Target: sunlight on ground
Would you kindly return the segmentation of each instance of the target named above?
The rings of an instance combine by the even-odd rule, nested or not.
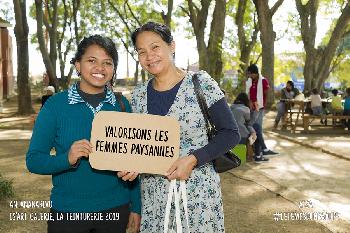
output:
[[[332,147],[346,147],[350,148],[350,144],[345,141],[330,141],[320,140],[316,140],[315,143],[315,145],[326,145]]]
[[[310,164],[306,163],[305,163],[301,165],[303,166],[303,168],[309,172],[317,175],[328,176],[332,175],[332,173],[323,169],[320,169],[320,168]]]
[[[30,139],[32,134],[32,131],[30,130],[2,130],[4,131],[0,131],[0,140],[11,140],[26,139]]]
[[[340,217],[345,220],[350,221],[350,204],[343,204],[331,202],[329,205],[331,209],[337,210],[340,214]]]
[[[294,145],[292,142],[284,141],[280,142],[282,141],[271,139],[266,139],[265,141],[266,145],[269,149],[273,149],[278,146],[286,147],[290,147]]]
[[[350,204],[344,204],[337,202],[325,202],[321,200],[321,201],[317,199],[313,198],[309,198],[309,199],[312,203],[312,204],[315,209],[314,211],[319,211],[321,210],[329,213],[330,212],[335,212],[339,213],[339,217],[344,220],[349,221],[350,219]],[[313,194],[318,196],[319,197],[323,195],[321,194],[317,192],[318,193],[313,193]],[[310,195],[310,192],[308,192],[308,195]],[[347,202],[350,200],[346,200]],[[322,199],[324,198],[319,198]]]

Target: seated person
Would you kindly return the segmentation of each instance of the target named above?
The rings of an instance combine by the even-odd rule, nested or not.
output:
[[[321,123],[323,123],[323,115],[322,102],[321,97],[319,93],[317,88],[315,88],[312,90],[312,94],[310,95],[311,107],[312,111],[312,115],[321,116]]]
[[[286,87],[281,90],[281,97],[280,101],[277,105],[277,117],[276,115],[274,127],[276,129],[281,119],[284,115],[286,110],[286,107],[285,100],[290,99],[294,99],[297,95],[301,94],[300,93],[298,89],[294,87],[294,85],[293,81],[289,81],[286,83]]]
[[[340,95],[338,95],[338,91],[337,89],[333,89],[332,91],[333,97],[331,99],[331,113],[334,115],[341,115],[343,113],[342,100]]]
[[[247,93],[240,93],[234,102],[231,106],[231,110],[236,120],[239,130],[241,136],[241,140],[240,144],[246,144],[249,137],[256,139],[254,143],[254,161],[257,163],[266,162],[270,159],[264,158],[262,151],[262,147],[261,143],[262,137],[262,131],[260,126],[256,123],[252,125],[251,122],[250,116],[249,99]]]
[[[43,107],[45,103],[55,92],[55,88],[53,86],[49,86],[45,88],[45,92],[46,91],[44,95],[42,96],[41,101],[41,108]]]

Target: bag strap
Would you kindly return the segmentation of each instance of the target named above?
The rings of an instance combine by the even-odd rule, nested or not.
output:
[[[123,96],[121,92],[114,92],[116,99],[120,107],[121,111],[122,112],[126,112],[126,108],[124,103],[122,99]]]
[[[211,139],[213,136],[215,131],[215,127],[212,123],[212,122],[211,118],[209,114],[209,110],[206,102],[204,96],[203,90],[202,90],[199,82],[198,75],[196,72],[192,77],[192,81],[194,85],[194,89],[198,103],[205,121],[206,128],[208,137],[208,139]]]
[[[186,186],[185,181],[180,181],[180,189],[178,193],[177,189],[176,180],[171,180],[170,182],[168,196],[166,207],[165,215],[164,228],[164,233],[168,233],[169,227],[170,213],[172,200],[174,194],[175,210],[175,217],[172,225],[173,227],[175,220],[176,222],[176,232],[178,233],[182,233],[182,227],[180,211],[180,198],[182,198],[183,202],[184,212],[185,210],[186,225],[188,232],[189,230],[189,219],[188,214],[187,203]]]

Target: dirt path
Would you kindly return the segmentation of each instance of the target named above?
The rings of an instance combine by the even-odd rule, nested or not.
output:
[[[309,198],[318,199],[329,206],[337,207],[346,209],[350,206],[347,197],[349,191],[348,186],[349,175],[348,171],[350,166],[341,159],[322,154],[316,150],[303,148],[296,144],[268,135],[268,143],[270,147],[280,152],[282,156],[271,159],[269,163],[261,165],[250,164],[221,175],[225,217],[225,227],[227,233],[288,232],[306,233],[337,232],[350,232],[350,229],[346,230],[347,223],[334,221],[321,224],[315,221],[303,220],[274,221],[274,213],[287,213],[306,211],[317,211],[313,209],[306,210],[298,207],[299,202],[308,201]],[[8,120],[15,106],[10,106],[5,113],[0,114],[0,171],[3,176],[13,180],[15,192],[15,197],[9,200],[0,202],[0,232],[8,233],[31,232],[39,233],[46,232],[46,221],[10,221],[10,213],[21,212],[26,212],[29,219],[29,213],[36,213],[48,211],[48,209],[16,209],[10,207],[10,201],[35,200],[45,201],[49,200],[51,185],[51,177],[47,176],[31,174],[25,168],[25,155],[31,134],[30,127],[30,119],[14,119],[19,121]],[[328,164],[338,164],[330,170]],[[339,222],[340,228],[335,227]]]
[[[222,188],[224,200],[225,222],[226,233],[237,232],[237,233],[246,232],[331,232],[323,226],[313,221],[274,221],[273,217],[275,212],[294,212],[299,210],[296,204],[289,201],[253,181],[247,180],[231,173],[224,173],[222,176]],[[25,154],[28,144],[28,140],[0,140],[0,170],[4,176],[13,179],[16,196],[8,201],[0,202],[0,232],[12,233],[25,232],[46,232],[46,225],[45,221],[10,221],[10,213],[19,212],[26,212],[22,209],[16,209],[10,208],[10,200],[49,200],[51,185],[50,177],[46,176],[31,174],[26,170],[25,163]],[[27,209],[27,219],[30,213],[46,212],[49,209]],[[244,173],[250,171],[249,167],[245,167],[236,171],[239,173]]]

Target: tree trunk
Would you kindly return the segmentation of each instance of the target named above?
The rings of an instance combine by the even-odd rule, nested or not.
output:
[[[49,33],[50,37],[50,55],[48,52],[46,46],[45,39],[44,41],[43,26],[44,21],[43,14],[43,10],[42,8],[43,4],[42,0],[35,0],[36,11],[37,29],[37,34],[39,46],[42,56],[49,78],[50,85],[54,86],[57,91],[58,89],[58,83],[56,75],[56,68],[57,52],[56,48],[57,44],[56,37],[57,39],[57,21],[55,26],[48,28]],[[54,15],[53,18],[57,20],[57,9],[56,11],[56,18]],[[56,9],[57,7],[57,0],[53,1],[56,2]],[[56,28],[54,32],[52,28]],[[55,25],[54,21],[53,23],[52,21],[53,25]]]
[[[224,34],[226,11],[226,0],[219,0],[215,1],[215,5],[212,22],[210,30],[208,45],[206,45],[205,40],[205,31],[207,18],[210,4],[211,0],[201,0],[201,8],[197,7],[191,0],[188,0],[188,11],[185,10],[188,15],[190,19],[191,24],[193,28],[197,43],[197,48],[199,56],[199,69],[207,71],[219,84],[222,76],[223,76],[222,71],[223,66],[222,61],[222,42]]]
[[[237,33],[239,42],[240,54],[240,66],[239,64],[240,69],[238,73],[238,80],[237,93],[244,91],[246,91],[245,90],[246,70],[247,68],[250,63],[250,55],[252,50],[256,43],[257,39],[257,35],[259,30],[258,26],[255,21],[255,16],[254,19],[254,30],[249,41],[246,37],[246,31],[245,27],[247,27],[247,25],[244,21],[244,16],[247,9],[247,0],[239,0],[237,8],[237,10],[235,18],[235,23],[237,27]],[[240,85],[243,84],[245,85]]]
[[[173,7],[173,2],[174,2],[173,0],[169,0],[167,5],[167,11],[166,15],[162,10],[161,15],[161,16],[165,25],[167,25],[170,29],[171,27],[171,22]]]
[[[52,3],[53,13],[51,21],[52,25],[49,29],[50,45],[50,50],[49,55],[52,66],[54,72],[50,74],[49,72],[49,76],[52,75],[52,78],[49,80],[52,80],[52,83],[49,84],[55,86],[55,89],[58,90],[59,88],[57,80],[56,68],[57,54],[57,35],[58,13],[58,9],[57,4],[58,0],[52,0]]]
[[[328,43],[324,46],[315,48],[315,41],[317,30],[316,18],[319,5],[319,0],[309,0],[307,4],[303,5],[301,0],[296,0],[296,5],[301,21],[301,26],[300,30],[306,54],[304,70],[304,79],[305,81],[304,92],[310,92],[313,88],[317,88],[322,91],[324,83],[329,76],[331,64],[336,52],[337,48],[344,37],[350,21],[350,1],[347,2],[340,16],[337,21]]]
[[[146,80],[146,74],[144,70],[142,68],[141,72],[142,82],[144,83]]]
[[[272,18],[274,14],[278,8],[283,2],[283,0],[278,0],[272,8],[270,9],[267,1],[254,0],[254,3],[257,10],[259,27],[260,31],[260,38],[262,46],[262,66],[261,73],[264,77],[268,79],[270,86],[271,90],[267,97],[267,107],[271,107],[274,102],[274,43],[276,35],[273,29]]]
[[[139,67],[139,61],[136,61],[135,69],[134,78],[134,85],[136,86],[138,82]]]
[[[29,65],[28,42],[28,28],[26,12],[26,1],[13,0],[16,24],[14,29],[16,38],[17,50],[17,77],[18,99],[18,115],[28,115],[34,113],[34,111],[31,102],[31,94],[28,75],[29,71]]]
[[[208,46],[208,73],[219,83],[223,76],[222,47],[222,42],[224,34],[225,25],[226,9],[226,0],[215,0],[216,4],[214,9],[212,22],[211,25],[211,29],[209,37]]]

